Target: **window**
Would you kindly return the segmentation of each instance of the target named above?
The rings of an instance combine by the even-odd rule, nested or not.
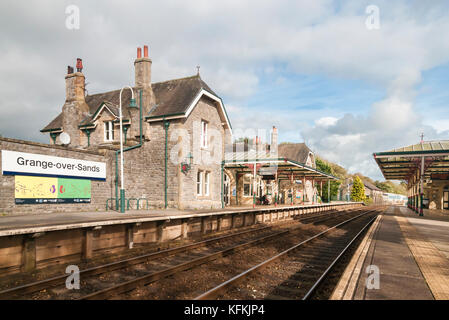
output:
[[[251,196],[252,194],[252,188],[251,179],[250,175],[245,175],[243,179],[243,195],[247,197]]]
[[[207,148],[208,146],[207,128],[208,123],[206,121],[202,120],[201,123],[201,147],[203,148]]]
[[[202,171],[198,171],[197,176],[197,195],[200,196],[202,195]]]
[[[210,173],[209,172],[205,172],[204,187],[204,194],[205,196],[209,196],[210,177]]]
[[[114,139],[114,128],[113,121],[107,121],[109,122],[104,122],[104,140],[107,141],[113,141]]]

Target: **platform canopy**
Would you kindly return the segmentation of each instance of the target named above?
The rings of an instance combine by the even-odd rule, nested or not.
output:
[[[449,179],[449,140],[440,140],[436,141],[423,141],[417,144],[388,151],[375,153],[373,155],[386,180],[403,180],[409,182],[414,178],[418,179],[422,177],[432,179],[445,180]]]
[[[258,175],[270,177],[271,176],[275,176],[279,179],[300,179],[304,178],[322,180],[339,180],[339,178],[293,160],[281,157],[277,157],[269,153],[251,150],[247,152],[235,152],[227,154],[224,161],[224,167],[227,169],[234,169],[241,173],[254,173],[254,165]]]

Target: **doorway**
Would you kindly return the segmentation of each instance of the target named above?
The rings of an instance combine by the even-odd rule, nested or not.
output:
[[[448,210],[449,210],[449,186],[446,186],[443,191],[443,209]]]
[[[227,174],[224,174],[224,178],[223,195],[223,199],[225,207],[230,205],[230,179]]]

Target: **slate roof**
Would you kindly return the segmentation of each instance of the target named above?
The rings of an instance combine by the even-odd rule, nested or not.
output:
[[[437,140],[433,141],[423,141],[423,143],[419,143],[412,145],[404,147],[398,148],[388,151],[384,152],[387,153],[396,153],[407,152],[428,151],[438,151],[449,150],[449,140]]]
[[[383,191],[380,189],[370,182],[366,180],[361,179],[363,180],[362,181],[365,187],[371,190],[378,191]]]
[[[305,143],[287,143],[285,144],[279,144],[278,147],[278,153],[279,157],[287,158],[290,159],[294,160],[300,163],[306,163],[309,153],[310,152],[314,153],[307,146]]]
[[[433,141],[424,141],[420,143],[383,152],[379,152],[372,154],[386,180],[402,180],[409,181],[421,166],[422,157],[425,157],[426,164],[423,176],[427,178],[431,178],[444,179],[445,175],[449,174],[447,163],[449,162],[449,140],[437,140]]]
[[[152,88],[156,98],[156,105],[150,112],[149,117],[158,117],[166,115],[181,114],[186,112],[191,103],[197,95],[200,90],[203,89],[218,97],[202,79],[197,74],[196,76],[162,82],[152,84]]]
[[[143,116],[145,117],[158,117],[168,115],[185,113],[192,102],[197,95],[199,91],[203,89],[218,97],[200,77],[198,74],[190,77],[166,81],[152,84],[152,89],[155,96],[156,106],[150,106],[150,113]],[[112,91],[85,96],[85,100],[89,107],[89,112],[81,122],[80,125],[86,125],[91,123],[95,114],[100,106],[104,102],[113,113],[118,116],[119,97],[120,89]],[[62,128],[62,112],[57,117],[48,124],[41,132],[45,132],[57,129]],[[122,104],[130,100],[131,96],[130,90],[123,90],[122,95]],[[123,117],[129,120],[129,115],[128,108],[123,108]],[[133,89],[135,94],[137,93],[135,86]]]

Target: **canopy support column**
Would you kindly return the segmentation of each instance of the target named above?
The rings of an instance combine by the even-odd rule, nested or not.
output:
[[[419,215],[422,216],[423,216],[423,207],[424,209],[423,200],[424,191],[423,188],[423,184],[424,166],[424,158],[426,157],[422,157],[421,159],[421,163],[420,180],[420,210]]]
[[[305,199],[306,201],[305,195],[306,197],[305,189],[306,179],[305,181],[305,176],[303,176],[303,204],[305,204]]]
[[[256,202],[256,171],[257,163],[254,163],[253,176],[253,208],[255,208]]]
[[[322,202],[322,192],[323,194],[322,190],[323,192],[322,188],[323,188],[322,180],[320,180],[320,197]]]

